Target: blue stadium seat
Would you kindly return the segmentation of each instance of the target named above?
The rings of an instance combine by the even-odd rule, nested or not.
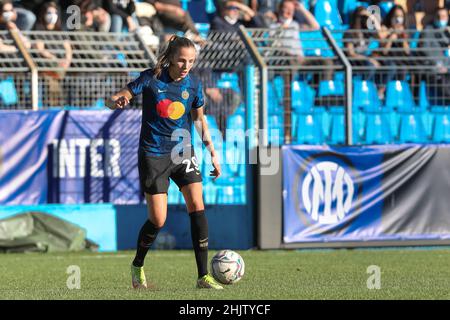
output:
[[[329,80],[322,80],[324,81],[320,81],[319,85],[318,94],[319,97],[332,96],[340,96],[344,95],[344,86],[343,82],[339,81]]]
[[[269,114],[276,114],[282,112],[283,108],[283,102],[284,92],[283,94],[284,86],[284,82],[282,78],[283,77],[278,76],[273,79],[273,80],[268,82],[268,87],[267,85],[268,91],[268,108]]]
[[[315,90],[304,81],[293,81],[291,87],[291,93],[292,109],[298,112],[311,112],[313,109],[314,100],[315,96]]]
[[[293,141],[300,144],[322,144],[324,141],[323,131],[322,124],[322,120],[323,112],[319,111],[312,111],[308,112],[295,112],[295,125],[296,131],[293,131]]]
[[[243,203],[245,186],[245,149],[237,147],[236,149],[234,145],[228,144],[225,153],[225,161],[221,164],[222,172],[221,177],[214,182],[216,189],[216,204],[239,204]]]
[[[419,103],[418,107],[422,115],[426,133],[429,136],[433,135],[432,134],[433,119],[433,115],[430,111],[430,104],[428,99],[427,88],[425,81],[421,81],[419,88]]]
[[[378,91],[376,85],[373,81],[361,80],[353,80],[353,107],[369,112],[379,111],[382,106],[382,103],[378,96]]]
[[[332,30],[339,29],[342,27],[343,23],[338,9],[336,0],[317,0],[317,1],[314,7],[314,15],[321,27],[327,27]]]
[[[392,143],[392,136],[389,122],[390,119],[387,113],[373,112],[366,114],[365,125],[364,139],[365,143],[370,144],[383,144]]]
[[[238,75],[235,73],[222,73],[220,78],[217,82],[217,87],[219,88],[226,89],[230,88],[239,93],[240,92],[239,79]]]
[[[440,143],[450,143],[450,109],[447,107],[433,107],[432,109],[433,117],[433,121],[431,138],[433,142]]]
[[[323,37],[321,31],[309,31],[307,32],[299,32],[300,39],[305,56],[322,56],[326,54],[327,50],[322,50],[329,47],[328,43]]]
[[[339,12],[340,12],[344,23],[349,24],[350,22],[351,16],[355,9],[360,6],[368,7],[368,3],[355,0],[339,0],[338,3]]]
[[[380,8],[380,13],[382,18],[384,18],[389,12],[395,4],[394,1],[382,1],[378,3],[378,5]]]
[[[279,146],[283,144],[284,138],[284,122],[283,113],[275,113],[273,114],[269,114],[268,117],[268,137],[269,143],[275,146]],[[277,130],[271,130],[273,129],[279,129]]]
[[[400,115],[399,132],[398,140],[402,143],[423,143],[427,142],[426,134],[422,119],[420,113],[410,112],[412,113],[405,113]]]
[[[386,106],[392,110],[395,110],[402,113],[406,113],[414,111],[415,107],[415,104],[413,96],[409,86],[406,81],[392,80],[387,84],[386,97]]]
[[[345,135],[346,137],[345,128],[346,128],[345,123],[345,111],[343,106],[330,106],[329,111],[331,120],[330,121],[330,127],[327,142],[334,145],[343,144],[345,143]]]
[[[8,77],[5,79],[0,81],[0,99],[4,105],[11,105],[19,103],[18,102],[18,97],[17,92],[15,86],[13,77]]]

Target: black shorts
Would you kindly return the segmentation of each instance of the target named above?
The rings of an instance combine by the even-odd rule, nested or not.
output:
[[[202,177],[199,169],[198,162],[192,149],[190,157],[188,156],[183,157],[181,163],[174,163],[171,158],[171,155],[153,156],[146,155],[141,150],[138,154],[138,164],[141,192],[150,194],[167,193],[169,186],[169,178],[171,178],[177,185],[180,190],[184,186],[193,183],[202,182]]]

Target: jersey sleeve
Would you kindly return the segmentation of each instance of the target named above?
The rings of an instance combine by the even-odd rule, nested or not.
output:
[[[193,109],[197,109],[203,106],[204,106],[205,100],[204,102],[203,86],[201,82],[199,81],[197,89],[196,94],[193,100],[192,107]]]
[[[133,95],[134,96],[138,95],[142,93],[143,89],[148,82],[149,80],[149,76],[147,71],[144,71],[140,73],[139,77],[132,81],[127,84],[127,88],[130,90]]]

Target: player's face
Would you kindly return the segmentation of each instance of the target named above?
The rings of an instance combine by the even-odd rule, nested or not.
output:
[[[176,78],[182,78],[186,77],[193,66],[196,57],[196,53],[195,48],[189,47],[183,47],[178,50],[178,52],[173,58],[171,62],[171,67],[170,65],[172,75],[176,76]]]

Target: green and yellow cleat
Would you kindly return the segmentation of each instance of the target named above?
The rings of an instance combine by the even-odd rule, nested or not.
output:
[[[136,267],[132,265],[131,266],[132,285],[134,289],[146,289],[147,287],[147,283],[143,267]]]
[[[223,289],[223,287],[210,275],[208,274],[202,277],[197,280],[197,288],[217,289],[218,290]]]

